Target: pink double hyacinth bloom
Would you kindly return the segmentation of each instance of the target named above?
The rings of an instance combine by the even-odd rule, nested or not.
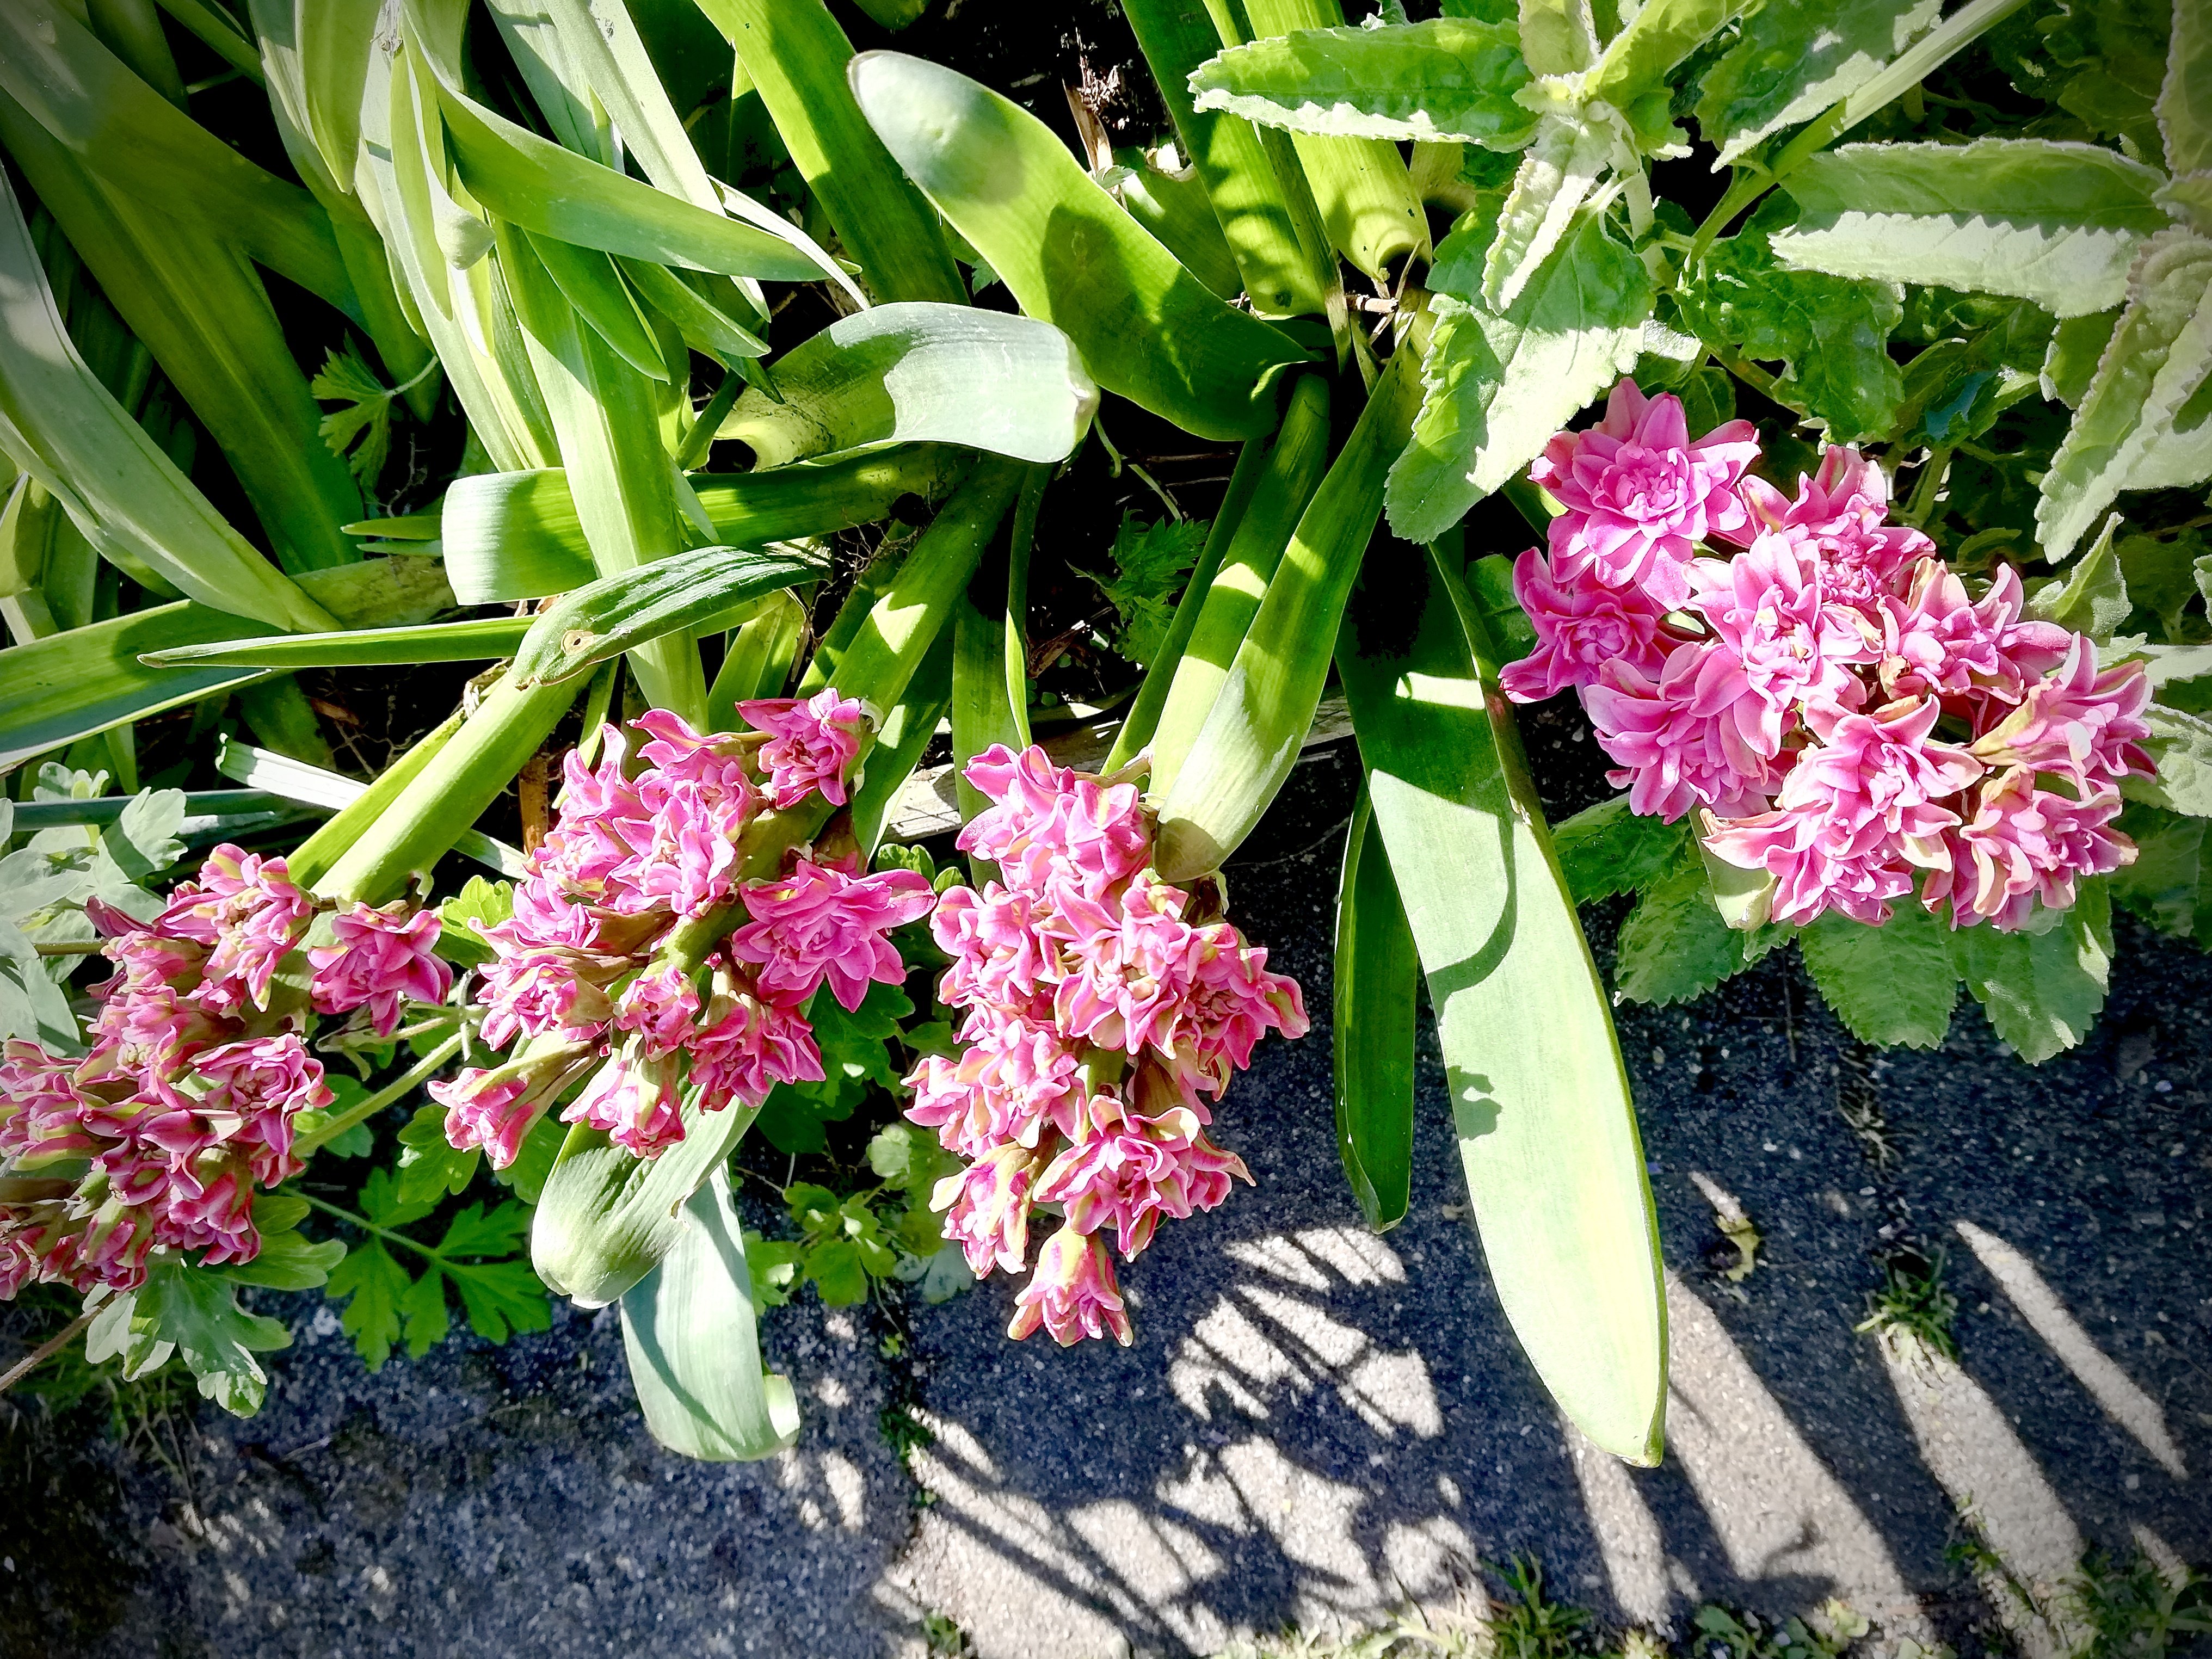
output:
[[[1801,927],[1831,911],[1878,925],[1909,896],[1960,927],[1985,921],[2008,931],[2075,902],[2077,878],[2124,867],[2136,849],[2116,829],[2121,777],[2149,773],[2147,684],[2140,662],[2100,669],[2088,640],[2027,614],[2019,572],[2001,565],[1978,592],[1944,562],[1922,531],[1891,521],[1890,480],[1853,447],[1831,447],[1792,495],[1747,471],[1759,453],[1742,422],[1686,443],[1677,399],[1644,397],[1623,382],[1595,429],[1559,434],[1529,472],[1566,510],[1551,523],[1549,560],[1530,549],[1516,562],[1515,584],[1537,647],[1500,673],[1506,695],[1524,702],[1575,690],[1634,811],[1672,820],[1694,811],[1708,853],[1766,878],[1751,913]]]
[[[333,917],[331,944],[308,948],[307,999],[289,1002],[275,995],[279,964],[304,942],[320,905],[292,881],[283,863],[223,845],[143,924],[106,904],[87,905],[114,972],[91,992],[97,1006],[82,1056],[60,1055],[23,1038],[0,1045],[0,1154],[28,1172],[71,1164],[73,1187],[66,1197],[0,1201],[0,1297],[35,1279],[127,1291],[143,1282],[156,1252],[195,1253],[208,1266],[252,1261],[261,1247],[253,1217],[253,1192],[298,1174],[298,1114],[330,1108],[334,1097],[305,1039],[308,1011],[360,1018],[379,1034],[392,1030],[408,1001],[441,1001],[451,985],[450,970],[428,955],[439,933],[436,916],[401,905],[353,908]]]
[[[514,890],[513,915],[484,931],[495,957],[478,975],[483,1042],[514,1051],[505,1063],[472,1068],[432,1089],[447,1109],[447,1137],[456,1147],[482,1146],[496,1167],[511,1164],[532,1128],[580,1079],[589,1079],[559,1115],[605,1130],[617,1145],[649,1158],[684,1138],[683,1112],[760,1104],[775,1085],[821,1080],[823,1065],[804,1008],[820,989],[856,1010],[872,982],[899,983],[906,969],[886,933],[927,914],[934,897],[926,880],[907,871],[863,875],[812,848],[798,850],[777,879],[746,879],[748,830],[765,812],[847,800],[845,773],[868,733],[862,706],[830,690],[809,700],[769,699],[740,706],[753,732],[701,733],[667,710],[640,715],[635,769],[622,732],[606,728],[598,765],[568,756],[559,815]],[[726,935],[699,956],[665,953],[678,925],[713,921]]]
[[[1042,1326],[1061,1344],[1106,1334],[1133,1340],[1105,1237],[1130,1261],[1147,1247],[1162,1217],[1182,1218],[1221,1204],[1246,1167],[1206,1137],[1205,1096],[1218,1098],[1267,1030],[1302,1036],[1308,1025],[1296,981],[1267,969],[1267,952],[1149,870],[1151,830],[1135,785],[1060,769],[1035,746],[1018,755],[995,746],[970,763],[966,775],[993,803],[961,832],[960,848],[998,863],[1006,880],[946,891],[931,918],[933,937],[952,961],[939,981],[940,999],[964,1012],[957,1055],[927,1055],[906,1081],[915,1095],[906,1114],[969,1164],[939,1184],[932,1200],[975,1273],[1023,1271],[1034,1206],[1059,1204],[1065,1223],[1046,1243],[1008,1332],[1018,1339]]]

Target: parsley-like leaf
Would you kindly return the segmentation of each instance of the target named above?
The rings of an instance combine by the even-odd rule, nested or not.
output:
[[[1148,667],[1164,645],[1174,610],[1172,602],[1202,550],[1208,529],[1207,520],[1163,520],[1149,525],[1125,514],[1111,550],[1116,569],[1111,575],[1084,571],[1116,609],[1118,625],[1110,643],[1118,653],[1139,667]]]

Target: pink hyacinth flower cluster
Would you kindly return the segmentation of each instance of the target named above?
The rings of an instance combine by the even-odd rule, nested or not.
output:
[[[648,1158],[681,1139],[686,1097],[705,1111],[760,1103],[776,1084],[821,1080],[823,1063],[804,1008],[821,988],[854,1010],[873,981],[897,983],[906,970],[885,933],[926,915],[934,897],[927,880],[908,871],[863,874],[850,862],[822,853],[797,854],[781,879],[744,879],[745,830],[763,812],[799,805],[815,792],[840,803],[866,722],[859,703],[829,691],[807,701],[775,700],[742,705],[753,732],[698,734],[675,714],[651,710],[635,723],[644,736],[634,774],[621,732],[608,727],[596,769],[568,755],[561,813],[514,890],[513,915],[485,932],[496,956],[481,972],[482,1038],[510,1058],[432,1085],[454,1147],[483,1146],[495,1166],[512,1164],[533,1123],[580,1078],[591,1077],[561,1115],[605,1130],[617,1144]],[[659,959],[672,928],[716,915],[741,923],[694,968]]]
[[[994,804],[962,830],[959,848],[997,865],[1004,879],[947,890],[931,920],[936,941],[953,959],[939,984],[942,1000],[965,1012],[957,1056],[928,1055],[906,1082],[915,1092],[906,1115],[969,1163],[938,1185],[932,1200],[975,1273],[1024,1271],[1034,1206],[1060,1205],[1065,1224],[1045,1242],[1008,1331],[1018,1339],[1042,1326],[1063,1346],[1110,1332],[1125,1345],[1133,1338],[1106,1240],[1130,1261],[1147,1246],[1159,1221],[1216,1207],[1248,1170],[1206,1135],[1210,1108],[1267,1030],[1297,1037],[1308,1029],[1299,988],[1197,895],[1162,883],[1150,869],[1151,833],[1136,787],[1059,768],[1034,746],[1018,757],[1000,745],[975,758],[965,775]]]
[[[204,1264],[250,1261],[261,1247],[252,1218],[252,1192],[299,1172],[293,1150],[296,1115],[331,1103],[322,1066],[304,1045],[307,1008],[271,1004],[277,967],[302,941],[319,905],[290,879],[285,863],[224,845],[143,925],[96,901],[88,910],[109,935],[102,949],[115,972],[92,993],[99,1006],[84,1056],[58,1055],[35,1042],[11,1038],[0,1056],[0,1157],[37,1196],[0,1200],[0,1300],[34,1280],[128,1290],[143,1282],[154,1251],[204,1251]],[[450,969],[432,954],[440,928],[436,915],[398,903],[380,910],[356,904],[332,916],[332,943],[309,948],[308,1002],[321,1013],[363,1015],[380,1035],[391,1032],[406,1000],[441,1001],[451,985]],[[71,1170],[39,1194],[40,1170]]]
[[[1515,591],[1538,637],[1535,651],[1500,676],[1508,696],[1527,702],[1575,690],[1635,811],[1672,820],[1695,811],[1705,848],[1719,859],[1768,878],[1772,919],[1802,926],[1830,910],[1877,925],[1908,896],[1959,927],[2023,927],[2036,910],[2069,908],[2078,881],[2131,863],[2136,849],[2117,829],[2122,777],[2149,773],[2147,683],[2140,662],[2101,669],[2087,638],[2026,615],[2021,576],[2005,566],[1977,593],[1917,529],[1892,522],[1888,478],[1850,447],[1832,447],[1792,496],[1747,471],[1759,452],[1743,421],[1688,442],[1679,399],[1645,396],[1624,379],[1597,428],[1558,434],[1530,471],[1567,509],[1549,526],[1549,556],[1530,549],[1516,562]]]

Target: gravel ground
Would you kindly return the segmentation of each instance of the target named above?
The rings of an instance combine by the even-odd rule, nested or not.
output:
[[[1340,751],[1307,768],[1230,873],[1238,915],[1309,988],[1313,1039],[1266,1047],[1221,1120],[1260,1183],[1212,1217],[1167,1229],[1130,1273],[1138,1344],[1062,1352],[1003,1340],[1012,1288],[996,1283],[913,1317],[912,1360],[885,1361],[878,1327],[805,1302],[771,1317],[769,1344],[809,1407],[799,1446],[760,1466],[700,1466],[663,1454],[641,1428],[611,1316],[564,1312],[550,1332],[495,1348],[466,1336],[369,1377],[314,1297],[263,1298],[295,1328],[262,1416],[243,1423],[204,1409],[154,1456],[20,1428],[0,1448],[0,1651],[11,1655],[748,1654],[835,1656],[919,1652],[921,1613],[950,1614],[987,1657],[1208,1651],[1254,1630],[1357,1628],[1413,1601],[1451,1607],[1480,1562],[1535,1553],[1553,1590],[1608,1620],[1680,1632],[1705,1600],[1787,1615],[1838,1595],[1875,1620],[1882,1652],[1904,1635],[1984,1650],[2001,1617],[2028,1656],[2059,1653],[2068,1632],[1948,1559],[1966,1510],[2012,1574],[2041,1601],[2089,1545],[2212,1562],[2212,1511],[2188,1475],[2212,1461],[2212,1273],[2203,1263],[2212,959],[2123,927],[2111,1009],[2085,1048],[2033,1072],[2005,1055],[1971,1006],[1936,1053],[1873,1054],[1849,1042],[1785,952],[1686,1010],[1620,1009],[1671,1267],[1674,1383],[1666,1465],[1630,1472],[1565,1432],[1504,1328],[1470,1230],[1434,1055],[1427,1070],[1413,1214],[1384,1238],[1364,1233],[1336,1169],[1325,1022],[1335,828],[1349,804],[1352,763]],[[1884,1255],[1902,1242],[1948,1253],[1961,1363],[1906,1363],[1855,1331]],[[903,1472],[878,1430],[882,1406],[912,1391],[937,1438]],[[1731,1283],[1715,1205],[1735,1202],[1765,1236],[1756,1272]]]

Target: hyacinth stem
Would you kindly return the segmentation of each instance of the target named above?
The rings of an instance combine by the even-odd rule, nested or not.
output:
[[[458,710],[414,744],[399,760],[386,769],[365,792],[329,819],[292,853],[286,862],[291,879],[309,889],[374,824],[390,810],[392,803],[461,728],[464,714]]]
[[[331,1141],[403,1098],[432,1078],[461,1051],[463,1035],[458,1030],[399,1078],[355,1105],[294,1139],[293,1154],[303,1159]]]
[[[0,1394],[4,1394],[46,1360],[59,1352],[86,1329],[96,1316],[99,1310],[90,1310],[80,1315],[0,1376]]]
[[[457,732],[412,778],[381,816],[311,886],[317,896],[380,903],[398,895],[413,872],[429,868],[503,789],[552,731],[583,688],[581,679],[522,690],[502,676]]]

